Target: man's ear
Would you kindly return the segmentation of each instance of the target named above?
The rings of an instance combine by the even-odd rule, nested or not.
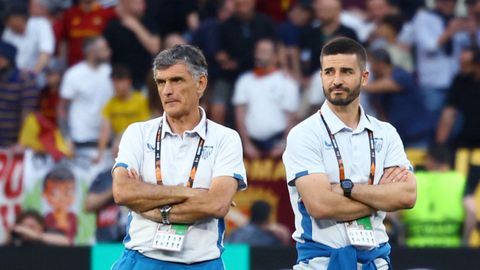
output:
[[[369,78],[369,72],[366,70],[365,70],[362,75],[362,79],[361,84],[363,86],[367,85]]]
[[[197,93],[198,93],[200,97],[202,97],[206,89],[208,83],[208,79],[206,75],[202,74],[197,82]]]

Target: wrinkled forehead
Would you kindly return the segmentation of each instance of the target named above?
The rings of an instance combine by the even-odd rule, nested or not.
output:
[[[333,54],[331,55],[323,55],[321,61],[321,68],[322,70],[335,68],[333,69],[345,68],[362,69],[361,64],[356,54]]]

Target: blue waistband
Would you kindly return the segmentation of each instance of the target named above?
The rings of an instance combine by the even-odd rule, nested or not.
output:
[[[391,265],[389,257],[391,246],[387,243],[380,244],[380,246],[370,250],[358,250],[352,245],[341,248],[334,248],[315,242],[306,240],[305,243],[297,243],[296,248],[297,248],[298,256],[297,263],[304,262],[306,263],[310,260],[317,257],[330,257],[330,259],[327,270],[348,270],[357,268],[357,262],[362,264],[362,270],[377,270],[376,266],[374,262],[375,259],[380,258],[384,259],[389,264],[389,269],[393,269]]]

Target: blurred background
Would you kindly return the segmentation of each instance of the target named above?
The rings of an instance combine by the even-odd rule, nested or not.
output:
[[[192,44],[202,49],[209,64],[209,80],[207,92],[201,101],[210,119],[237,130],[241,135],[250,188],[235,197],[236,206],[227,215],[226,251],[224,257],[228,269],[289,269],[295,263],[296,253],[291,235],[294,225],[281,157],[289,129],[318,110],[324,101],[319,71],[319,57],[322,46],[331,38],[345,36],[357,40],[367,48],[370,83],[362,90],[361,104],[368,113],[393,125],[401,136],[409,159],[416,170],[419,197],[414,209],[389,214],[386,221],[393,249],[392,256],[395,269],[480,269],[480,209],[480,195],[477,188],[480,177],[480,54],[480,1],[474,0],[92,0],[0,0],[0,259],[7,269],[106,269],[121,254],[127,210],[115,205],[112,197],[110,172],[122,133],[130,123],[151,119],[163,115],[151,69],[153,57],[162,50],[178,44]],[[376,141],[376,147],[382,147],[382,141]]]

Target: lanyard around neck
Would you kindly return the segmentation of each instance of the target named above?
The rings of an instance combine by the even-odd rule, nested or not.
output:
[[[336,140],[335,137],[331,131],[324,118],[321,112],[320,111],[320,115],[323,122],[329,135],[332,145],[334,149],[339,168],[339,173],[340,181],[343,181],[345,178],[345,172],[343,160]],[[370,166],[370,173],[368,181],[368,184],[373,184],[374,179],[376,162],[375,155],[375,149],[373,133],[371,130],[367,130],[369,138],[370,152],[371,165]]]
[[[155,169],[157,184],[162,186],[163,182],[161,172],[161,149],[162,137],[163,118],[160,122],[158,130],[157,129],[155,148]],[[205,140],[199,136],[199,140],[195,154],[189,177],[187,184],[187,187],[193,187],[193,184],[197,170],[198,165],[203,151],[203,147]],[[207,121],[205,124],[205,137],[207,133]]]

